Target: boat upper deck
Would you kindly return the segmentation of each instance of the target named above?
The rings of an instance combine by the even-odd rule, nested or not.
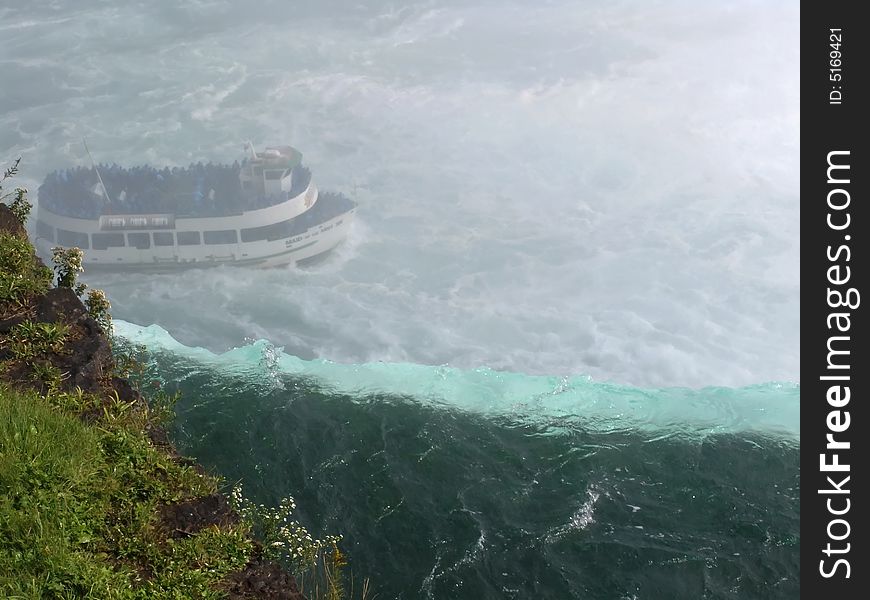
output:
[[[260,176],[269,177],[268,161],[245,161],[222,165],[195,163],[186,168],[177,167],[158,169],[147,165],[125,168],[115,165],[99,165],[98,169],[81,167],[56,171],[48,174],[39,189],[39,201],[41,206],[60,216],[82,219],[98,219],[101,215],[170,213],[180,217],[216,217],[236,215],[252,210],[269,207],[299,195],[306,190],[311,180],[311,171],[299,163],[278,172],[286,186],[276,192],[274,187],[243,189],[242,169],[259,169]],[[268,166],[264,174],[260,162]],[[263,193],[266,188],[273,193]]]

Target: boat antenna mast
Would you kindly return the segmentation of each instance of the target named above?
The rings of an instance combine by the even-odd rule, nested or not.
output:
[[[253,144],[250,140],[245,143],[245,149],[251,150],[250,151],[252,160],[253,159],[257,159],[258,157]]]
[[[111,202],[108,192],[97,167],[89,150],[86,141],[84,137],[82,137],[83,144],[86,151],[91,161],[93,167],[96,173],[104,194],[106,202]]]

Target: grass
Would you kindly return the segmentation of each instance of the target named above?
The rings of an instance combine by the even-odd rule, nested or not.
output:
[[[207,528],[196,535],[178,540],[168,539],[158,528],[155,519],[157,505],[216,492],[217,480],[172,460],[168,455],[153,447],[144,435],[127,428],[120,422],[91,427],[53,401],[32,392],[21,392],[0,386],[0,587],[0,598],[220,598],[217,583],[231,572],[244,568],[254,550],[246,524],[223,529]],[[75,397],[58,393],[60,404],[76,405]]]

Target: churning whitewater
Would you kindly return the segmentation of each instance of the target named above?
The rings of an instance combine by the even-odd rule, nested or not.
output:
[[[320,186],[345,193],[360,204],[352,237],[339,255],[314,272],[207,272],[175,277],[85,277],[90,284],[107,289],[117,317],[145,325],[158,322],[184,343],[224,351],[250,339],[268,339],[296,356],[356,363],[380,361],[495,369],[546,375],[582,375],[645,387],[736,385],[799,380],[798,12],[791,3],[615,2],[468,2],[429,0],[399,6],[389,2],[261,2],[256,9],[227,0],[179,4],[166,0],[128,7],[105,2],[31,3],[0,10],[5,93],[0,98],[0,148],[5,156],[21,156],[31,190],[52,170],[91,165],[80,141],[85,136],[96,162],[162,166],[231,162],[243,154],[242,143],[291,144],[302,151]]]
[[[0,156],[21,159],[21,177],[33,193],[49,172],[91,165],[81,139],[85,137],[96,162],[124,167],[229,164],[243,155],[243,142],[298,147],[321,187],[343,193],[359,204],[348,238],[320,262],[303,268],[256,270],[222,267],[180,274],[84,273],[84,282],[107,291],[119,336],[147,346],[148,377],[183,393],[175,432],[181,448],[269,503],[293,494],[314,533],[343,533],[355,577],[368,577],[382,599],[619,598],[793,598],[799,594],[799,52],[799,7],[793,2],[422,0],[412,2],[164,0],[141,3],[32,1],[0,8]]]

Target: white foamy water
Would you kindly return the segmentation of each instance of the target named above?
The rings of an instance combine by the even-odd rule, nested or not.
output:
[[[799,379],[798,6],[787,2],[419,2],[415,3],[263,2],[216,0],[180,4],[167,0],[127,5],[114,2],[29,2],[0,9],[0,59],[4,71],[0,104],[0,159],[23,156],[22,174],[34,190],[48,170],[87,163],[80,140],[85,135],[98,162],[184,164],[199,160],[230,161],[241,154],[241,142],[290,143],[301,149],[321,188],[343,190],[362,204],[352,238],[326,262],[306,270],[255,271],[222,269],[177,275],[86,277],[108,291],[117,317],[145,325],[158,322],[184,343],[223,351],[265,337],[295,356],[351,363],[412,363],[554,375],[580,375],[643,386],[741,385]]]
[[[347,395],[363,402],[411,401],[446,410],[459,410],[509,422],[536,424],[555,434],[583,430],[601,432],[645,432],[647,443],[673,437],[702,438],[711,434],[756,432],[786,440],[798,439],[800,427],[800,387],[791,383],[772,383],[736,388],[707,387],[697,390],[682,388],[645,389],[591,381],[588,377],[533,376],[484,368],[461,370],[454,367],[384,362],[346,365],[320,359],[307,361],[286,353],[262,339],[217,355],[205,348],[184,346],[158,325],[143,327],[116,319],[116,334],[134,344],[145,346],[153,351],[170,353],[171,360],[189,364],[193,373],[206,366],[229,376],[256,382],[261,394],[284,388],[284,376],[308,381],[315,387],[331,393]]]

